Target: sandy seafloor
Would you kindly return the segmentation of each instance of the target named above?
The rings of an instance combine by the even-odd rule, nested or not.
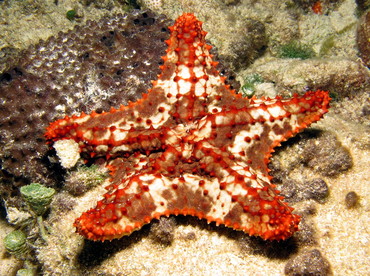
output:
[[[328,184],[330,193],[326,202],[304,201],[294,205],[297,211],[312,207],[316,212],[311,221],[316,231],[315,244],[300,247],[287,258],[279,258],[253,253],[245,248],[242,237],[230,230],[194,220],[177,219],[177,225],[173,227],[174,239],[170,247],[154,242],[148,226],[128,237],[102,245],[84,241],[82,237],[74,233],[73,222],[81,213],[94,205],[104,187],[98,187],[79,198],[77,206],[70,212],[49,218],[51,224],[49,245],[38,250],[38,258],[45,275],[284,275],[284,268],[289,258],[306,250],[317,248],[329,262],[332,275],[370,275],[370,237],[369,233],[370,189],[369,121],[358,122],[345,114],[359,108],[362,101],[368,101],[369,87],[364,86],[355,92],[364,94],[356,101],[343,97],[315,127],[335,134],[343,146],[349,150],[353,160],[353,167],[335,177],[326,177],[306,168],[290,172],[292,177],[321,177]],[[268,75],[275,75],[276,82],[291,88],[303,89],[306,84],[305,74],[298,69],[307,65],[309,78],[320,77],[320,72],[315,71],[315,62],[319,63],[323,60],[332,60],[327,68],[345,76],[347,72],[335,67],[348,61],[359,62],[355,41],[357,19],[355,0],[344,0],[326,15],[319,15],[312,12],[302,12],[295,22],[287,16],[283,1],[242,1],[236,6],[220,6],[219,1],[174,1],[162,1],[161,11],[174,19],[184,11],[193,12],[204,22],[204,29],[209,32],[209,38],[223,53],[228,51],[228,38],[232,28],[238,26],[241,17],[258,17],[265,22],[269,21],[268,34],[275,43],[284,41],[283,32],[288,37],[298,35],[301,41],[310,44],[318,53],[327,36],[335,34],[335,47],[323,56],[310,61],[276,61],[268,51],[251,65],[237,72],[238,79],[242,82],[244,77],[251,72],[264,72]],[[65,19],[65,11],[78,7],[84,15],[83,20],[99,18],[105,14],[120,12],[120,7],[113,1],[97,1],[106,4],[112,3],[113,8],[109,10],[91,5],[87,8],[75,1],[65,0],[55,5],[53,1],[46,1],[41,13],[38,5],[28,5],[27,13],[21,11],[27,8],[17,1],[0,2],[0,48],[11,47],[23,49],[61,31],[71,29],[76,23]],[[2,243],[0,243],[0,275],[14,275],[23,263],[6,253]],[[93,265],[84,265],[83,271],[77,269],[78,259],[88,260],[89,250],[101,250],[103,256],[99,262],[92,260]],[[360,198],[357,208],[346,209],[344,198],[349,191],[355,191]],[[0,222],[0,240],[13,229],[3,218]],[[289,158],[280,152],[282,161]],[[234,20],[236,25],[228,24]]]

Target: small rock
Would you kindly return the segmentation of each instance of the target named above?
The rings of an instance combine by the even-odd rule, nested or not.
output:
[[[316,201],[321,201],[328,196],[329,192],[329,189],[326,182],[322,179],[318,178],[310,181],[305,182],[305,190],[303,193],[303,197],[306,199],[313,199]]]
[[[319,250],[315,249],[314,250],[306,251],[298,255],[294,258],[288,261],[283,272],[287,275],[291,275],[298,276],[303,275],[311,275],[320,276],[329,275],[330,271],[330,265],[328,261],[324,258]]]
[[[313,215],[309,214],[301,213],[300,211],[299,215],[301,215],[301,221],[299,225],[299,231],[295,233],[294,237],[300,247],[309,245],[312,246],[317,244],[317,240],[315,227],[313,222],[312,221],[309,217]]]
[[[195,240],[197,238],[195,233],[194,232],[191,232],[187,233],[184,237],[185,240]]]
[[[287,180],[289,181],[284,181],[284,183],[281,187],[281,189],[279,186],[280,193],[281,191],[281,196],[283,196],[285,201],[289,203],[294,203],[298,202],[302,200],[302,198],[299,192],[300,188],[301,186],[302,188],[302,184],[297,181],[291,180]]]
[[[316,137],[307,141],[303,148],[302,156],[304,164],[326,176],[337,176],[342,172],[347,170],[351,168],[353,164],[352,158],[348,150],[342,146],[340,142],[337,139],[335,135],[328,132],[323,132]]]
[[[356,207],[358,205],[359,197],[356,192],[352,191],[348,193],[347,194],[345,197],[345,204],[348,209]]]
[[[176,221],[174,217],[168,217],[170,218],[162,217],[157,221],[159,222],[153,222],[151,226],[151,235],[153,238],[153,240],[164,245],[170,245],[172,242],[174,238],[174,230],[175,232]]]
[[[292,180],[284,181],[284,183],[280,189],[281,191],[281,195],[285,197],[285,201],[291,203],[295,203],[304,200],[312,199],[321,203],[323,199],[327,197],[329,193],[329,188],[324,180],[317,178],[319,179],[314,179],[309,181],[301,182],[302,181]]]

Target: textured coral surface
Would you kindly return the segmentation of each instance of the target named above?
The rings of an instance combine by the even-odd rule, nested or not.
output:
[[[7,176],[12,176],[16,179],[22,179],[51,183],[52,177],[47,169],[49,161],[46,155],[48,149],[43,138],[43,132],[49,122],[67,113],[86,112],[107,110],[111,106],[117,106],[130,100],[134,100],[146,91],[151,79],[155,78],[160,60],[158,53],[164,52],[163,40],[167,38],[168,34],[166,27],[170,21],[162,17],[155,16],[150,13],[136,12],[131,15],[120,15],[95,22],[88,22],[86,26],[78,27],[66,33],[59,35],[28,49],[20,56],[18,61],[14,61],[9,69],[0,76],[0,95],[3,106],[0,117],[2,150],[0,154],[2,170]]]

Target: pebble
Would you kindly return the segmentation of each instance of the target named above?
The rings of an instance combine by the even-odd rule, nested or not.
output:
[[[356,207],[358,205],[359,197],[356,192],[352,191],[348,193],[347,193],[345,197],[345,204],[348,209]]]

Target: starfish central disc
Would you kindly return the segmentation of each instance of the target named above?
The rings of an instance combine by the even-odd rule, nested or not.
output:
[[[82,214],[75,222],[78,233],[91,240],[109,240],[128,235],[153,219],[173,214],[192,215],[254,235],[273,240],[286,239],[298,230],[299,216],[292,213],[293,208],[289,207],[272,184],[267,165],[274,147],[321,118],[328,109],[330,99],[327,92],[322,91],[308,92],[302,96],[295,95],[290,99],[275,98],[271,99],[243,98],[229,87],[216,69],[216,63],[209,52],[211,48],[205,41],[206,32],[202,30],[202,24],[193,14],[182,14],[170,29],[171,35],[166,42],[168,46],[160,74],[150,90],[139,101],[105,113],[67,117],[50,124],[45,135],[49,141],[71,139],[78,143],[81,152],[89,153],[90,157],[105,156],[111,176],[107,192],[94,208]]]

